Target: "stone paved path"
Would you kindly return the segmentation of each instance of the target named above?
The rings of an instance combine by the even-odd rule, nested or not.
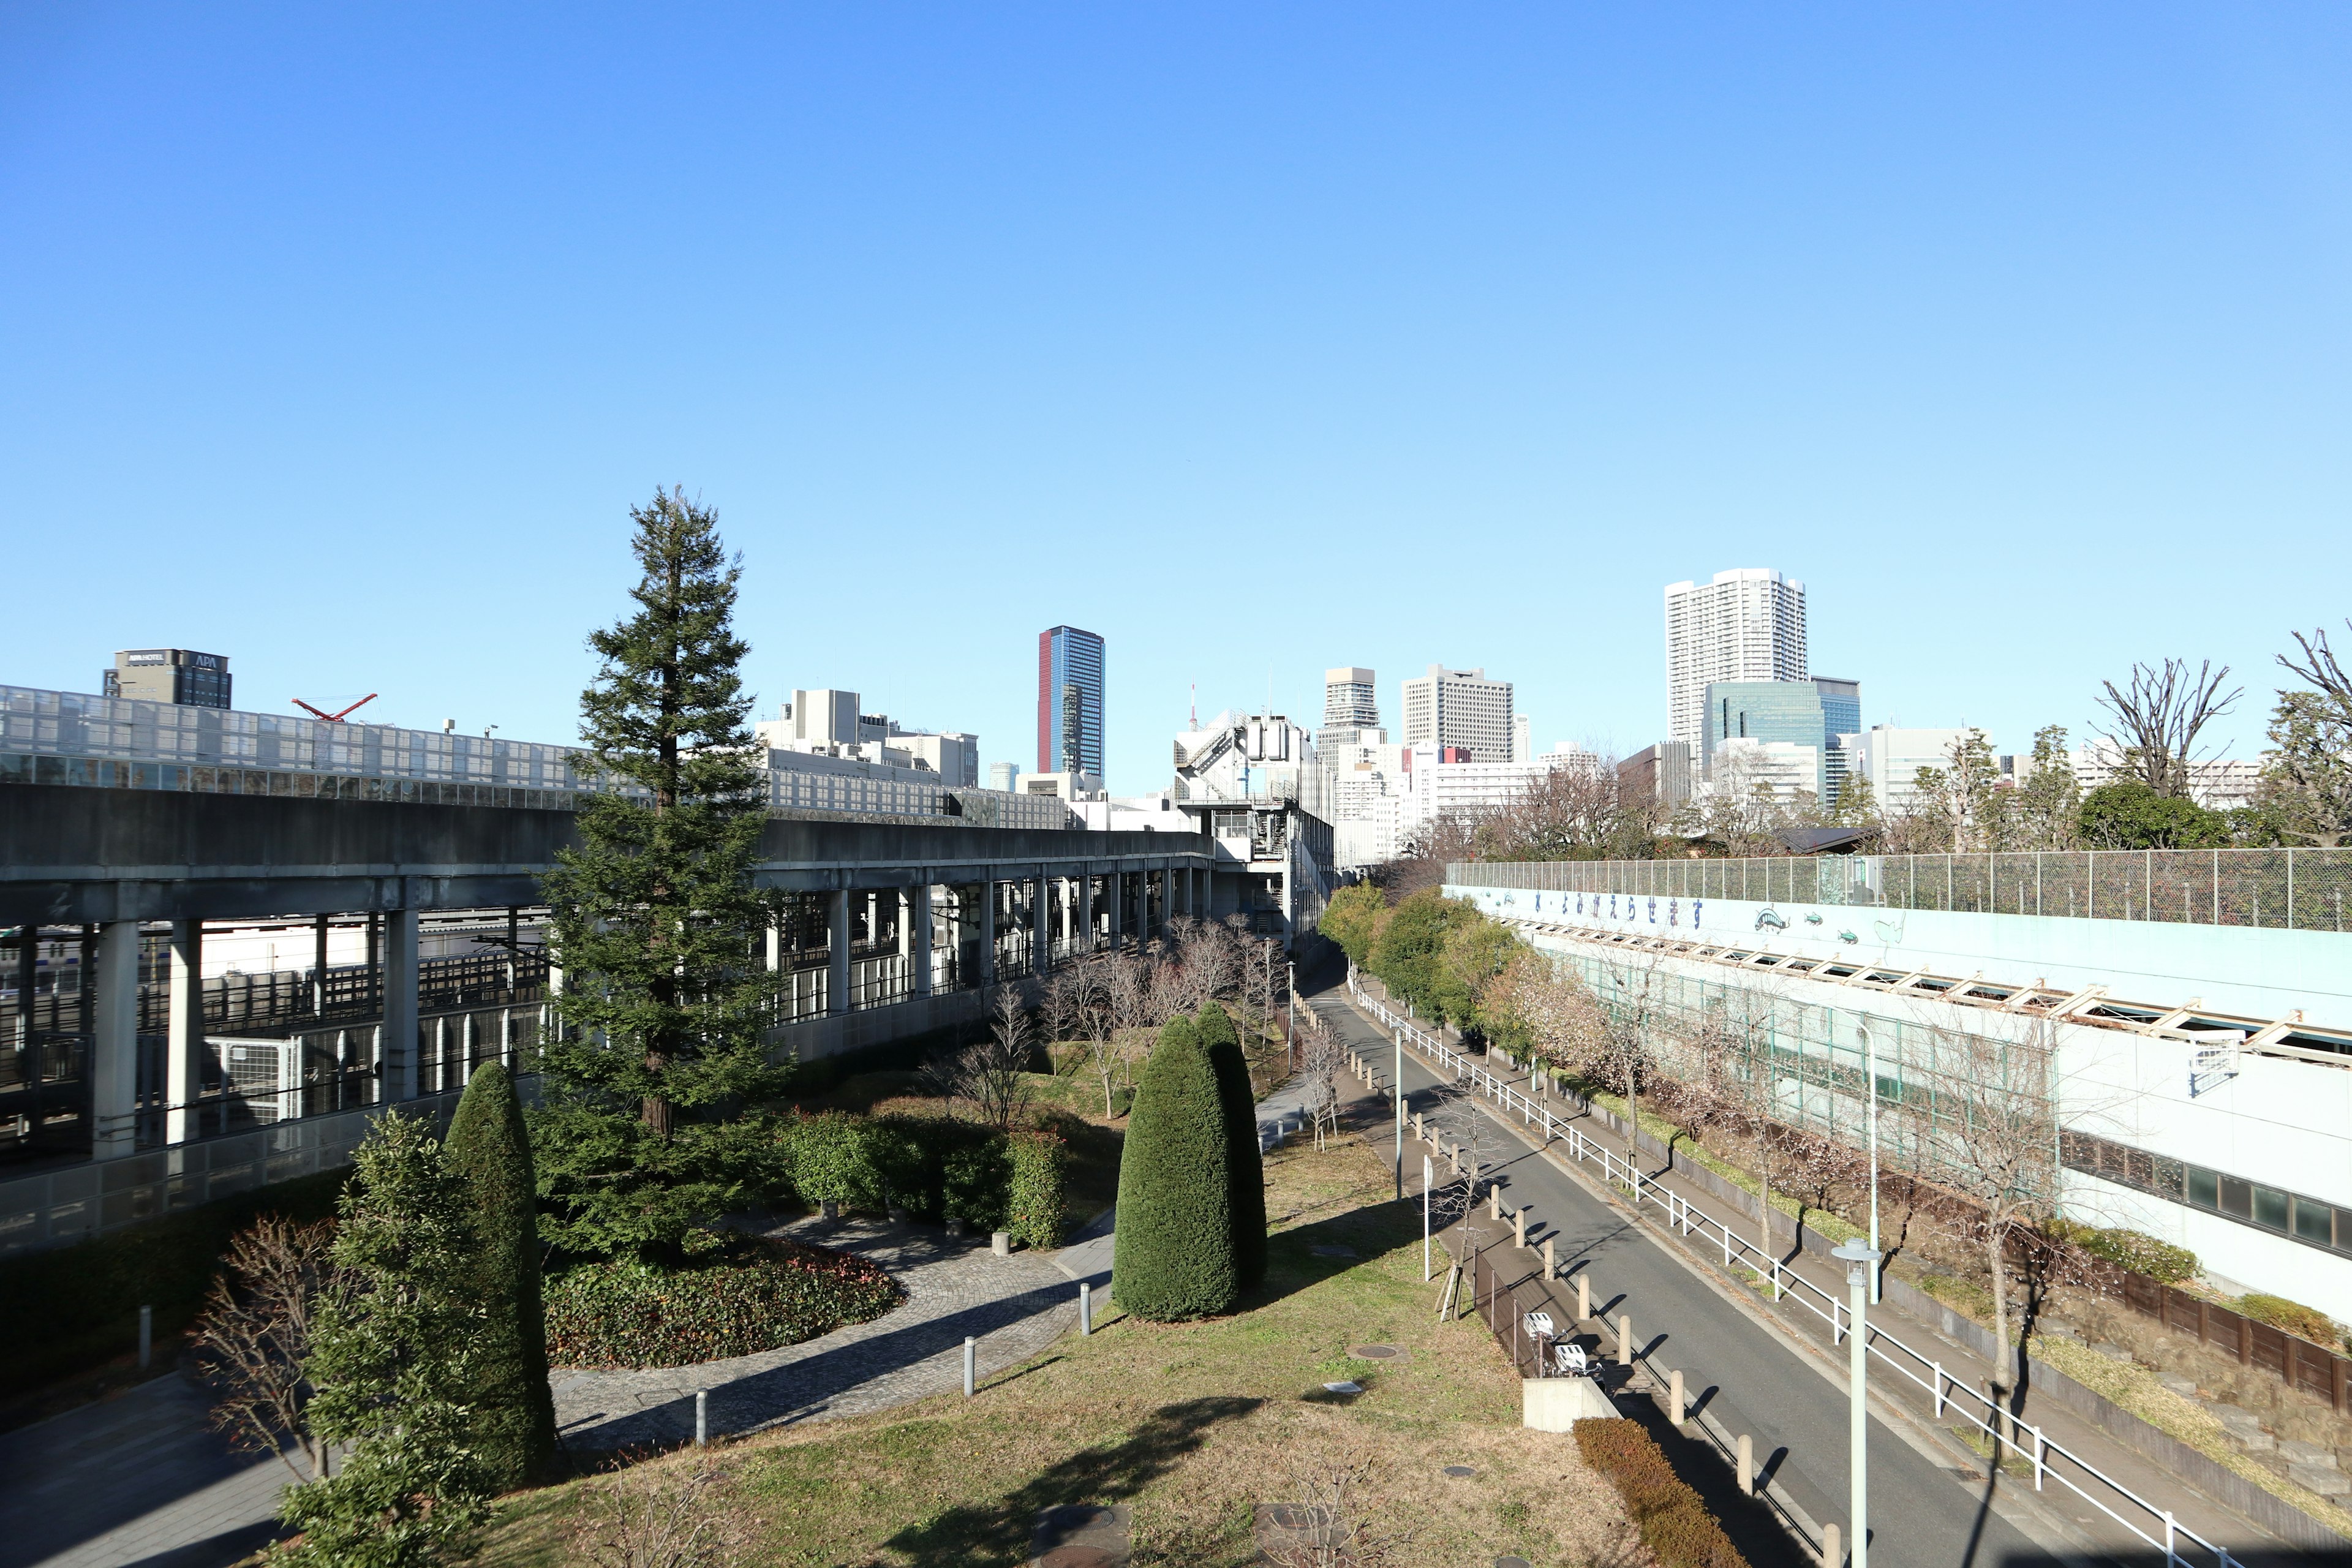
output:
[[[824,1231],[811,1218],[776,1226],[770,1233],[850,1250],[882,1263],[908,1291],[908,1301],[882,1318],[783,1349],[683,1367],[651,1371],[558,1373],[553,1380],[559,1426],[567,1447],[600,1450],[638,1445],[671,1445],[692,1439],[695,1392],[707,1389],[710,1435],[737,1435],[812,1419],[866,1413],[961,1388],[962,1340],[974,1336],[979,1373],[983,1378],[1031,1358],[1076,1325],[1076,1283],[1083,1279],[1101,1292],[1108,1279],[1109,1215],[1106,1214],[1069,1247],[1053,1255],[1019,1251],[1000,1259],[985,1243],[950,1240],[936,1228],[851,1220]]]

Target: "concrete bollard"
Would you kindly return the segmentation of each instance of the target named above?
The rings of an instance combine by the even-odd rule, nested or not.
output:
[[[1839,1525],[1833,1522],[1823,1526],[1821,1568],[1843,1568],[1843,1555],[1841,1548],[1841,1532]]]
[[[1415,1111],[1412,1115],[1413,1135],[1416,1142],[1427,1142],[1423,1125],[1423,1112]]]
[[[695,1446],[698,1447],[708,1446],[707,1390],[698,1389],[695,1395]]]
[[[1588,1321],[1591,1318],[1589,1274],[1580,1273],[1576,1276],[1578,1316],[1580,1321]]]
[[[1488,1214],[1490,1218],[1500,1219],[1499,1188],[1490,1186],[1488,1195]]]
[[[1670,1422],[1679,1429],[1685,1422],[1685,1387],[1684,1374],[1680,1368],[1670,1372],[1669,1389]]]
[[[1462,1173],[1459,1143],[1449,1145],[1449,1159],[1452,1174],[1458,1177]]]
[[[968,1335],[963,1342],[962,1366],[962,1382],[964,1396],[969,1397],[974,1395],[976,1384],[976,1340]]]
[[[1543,1277],[1547,1281],[1556,1278],[1555,1238],[1547,1237],[1542,1244]]]
[[[1630,1367],[1633,1362],[1633,1323],[1630,1314],[1620,1314],[1617,1326],[1618,1348],[1618,1360]]]
[[[1011,1250],[1011,1237],[1009,1232],[1000,1230],[992,1233],[992,1250],[994,1255],[1001,1258],[1009,1258]]]
[[[1754,1491],[1755,1470],[1752,1436],[1744,1433],[1738,1436],[1737,1446],[1737,1471],[1739,1489],[1743,1494],[1752,1496]]]
[[[1527,1246],[1526,1234],[1526,1208],[1522,1206],[1515,1212],[1513,1218],[1514,1226],[1515,1246],[1523,1249]]]
[[[1091,1311],[1091,1285],[1086,1281],[1078,1284],[1078,1304],[1079,1324],[1082,1336],[1089,1336],[1092,1331]]]
[[[139,1309],[137,1359],[138,1369],[142,1371],[149,1370],[152,1360],[152,1306],[143,1305]]]

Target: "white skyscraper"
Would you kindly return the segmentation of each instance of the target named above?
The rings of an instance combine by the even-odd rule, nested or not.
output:
[[[1688,743],[1696,755],[1705,737],[1706,690],[1709,682],[1808,679],[1804,584],[1766,568],[1721,571],[1705,586],[1685,580],[1664,588],[1669,697],[1669,740]]]
[[[1402,744],[1467,748],[1474,762],[1506,762],[1513,756],[1513,688],[1509,682],[1486,680],[1483,668],[1463,671],[1431,664],[1425,676],[1402,681]]]

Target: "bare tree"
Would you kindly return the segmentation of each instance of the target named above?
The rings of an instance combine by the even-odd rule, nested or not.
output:
[[[571,1535],[572,1558],[602,1568],[730,1568],[754,1538],[759,1521],[734,1510],[731,1479],[717,1467],[689,1468],[640,1466],[587,1487],[588,1508]]]
[[[2231,672],[2227,665],[2215,671],[2207,659],[2192,676],[2185,660],[2167,658],[2158,667],[2135,663],[2127,687],[2120,691],[2112,680],[2104,682],[2099,704],[2110,717],[2113,726],[2099,732],[2122,750],[2125,768],[2160,795],[2185,798],[2189,793],[2192,766],[2200,759],[2195,746],[2200,733],[2210,721],[2226,714],[2242,694],[2242,686],[2223,693],[2219,689]]]
[[[2282,654],[2277,662],[2309,684],[2311,690],[2280,691],[2267,735],[2273,747],[2268,757],[2259,802],[2288,843],[2306,843],[2318,847],[2339,847],[2352,837],[2352,682],[2331,648],[2324,627],[2308,636],[2294,633],[2304,657],[2300,661]]]
[[[1359,1496],[1368,1486],[1371,1465],[1368,1462],[1308,1464],[1295,1468],[1287,1484],[1304,1501],[1279,1505],[1274,1538],[1262,1542],[1263,1560],[1285,1568],[1377,1568],[1402,1561],[1400,1553],[1412,1539],[1411,1531],[1382,1533],[1376,1531]]]
[[[2321,627],[2306,637],[2301,631],[2292,634],[2304,654],[2301,662],[2287,655],[2277,656],[2277,663],[2305,681],[2346,722],[2352,722],[2352,676],[2347,676],[2329,645],[2326,630]],[[2352,629],[2352,618],[2347,618],[2347,629]]]
[[[948,1085],[956,1097],[972,1101],[982,1121],[1010,1129],[1027,1109],[1033,1094],[1026,1075],[1036,1047],[1032,1003],[1026,985],[1010,983],[993,987],[987,1000],[988,1032],[981,1040],[958,1051],[943,1064]]]
[[[1347,1064],[1347,1049],[1327,1021],[1311,1008],[1307,1011],[1302,1030],[1305,1047],[1301,1071],[1304,1106],[1312,1120],[1318,1149],[1325,1147],[1327,1132],[1335,1137],[1338,1131],[1339,1079]]]
[[[327,1449],[310,1433],[304,1415],[312,1390],[304,1372],[317,1309],[341,1281],[329,1254],[335,1230],[331,1221],[299,1226],[270,1215],[234,1236],[193,1332],[197,1372],[216,1391],[211,1421],[241,1451],[276,1455],[303,1481],[327,1474]]]
[[[1105,1098],[1106,1120],[1115,1115],[1114,1080],[1122,1055],[1117,1044],[1118,1022],[1107,971],[1109,966],[1099,959],[1065,964],[1055,971],[1045,992],[1046,1011],[1057,1035],[1084,1043],[1091,1070],[1098,1077]]]

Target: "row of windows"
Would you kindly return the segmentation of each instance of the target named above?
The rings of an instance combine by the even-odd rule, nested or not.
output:
[[[2333,1251],[2352,1254],[2352,1210],[2080,1132],[2069,1131],[2061,1132],[2061,1162],[2069,1168]]]

